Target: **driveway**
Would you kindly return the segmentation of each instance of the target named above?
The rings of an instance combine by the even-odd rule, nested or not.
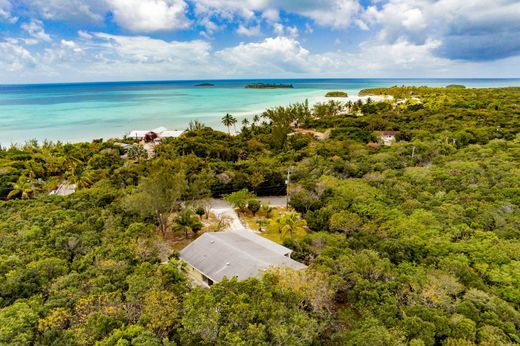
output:
[[[217,216],[224,216],[230,220],[229,226],[225,230],[248,230],[253,232],[257,232],[256,230],[252,230],[247,226],[243,224],[238,215],[233,208],[229,203],[221,199],[211,199],[211,212]],[[282,196],[268,196],[266,197],[261,197],[257,198],[263,204],[269,203],[268,204],[273,207],[286,207],[286,197]]]
[[[211,199],[211,212],[217,216],[224,216],[230,220],[229,226],[225,230],[234,229],[232,230],[246,229],[246,228],[241,221],[238,215],[233,208],[229,203],[223,200],[219,199]]]

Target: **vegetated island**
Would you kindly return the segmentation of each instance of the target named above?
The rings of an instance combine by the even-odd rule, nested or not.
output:
[[[466,87],[465,85],[455,84],[449,84],[451,85],[447,85],[446,88],[451,89],[465,89]]]
[[[197,87],[211,87],[215,86],[214,84],[210,83],[201,83],[199,84],[194,85]]]
[[[348,94],[346,92],[340,91],[331,91],[326,93],[325,97],[348,97]]]
[[[246,85],[245,88],[252,89],[286,89],[288,88],[291,89],[295,87],[291,84],[280,84],[262,83],[253,83]]]

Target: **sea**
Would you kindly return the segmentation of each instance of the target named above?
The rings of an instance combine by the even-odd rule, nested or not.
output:
[[[345,91],[354,98],[361,89],[399,85],[431,86],[442,87],[451,84],[462,84],[470,88],[520,86],[520,79],[278,79],[256,80],[215,80],[159,81],[13,85],[0,85],[0,146],[7,147],[14,145],[22,145],[29,140],[61,142],[78,142],[99,139],[121,138],[133,130],[150,130],[162,126],[174,131],[186,129],[190,121],[196,120],[216,129],[225,129],[220,120],[227,112],[233,115],[240,121],[245,118],[251,118],[269,108],[308,100],[312,103],[322,100],[327,91],[336,90]],[[245,89],[246,84],[258,82],[292,84],[294,89]],[[214,87],[200,87],[195,85],[210,82]]]

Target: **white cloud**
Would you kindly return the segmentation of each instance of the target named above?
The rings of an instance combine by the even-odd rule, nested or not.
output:
[[[42,41],[48,42],[52,41],[52,39],[49,34],[46,33],[42,22],[38,20],[37,20],[32,19],[29,23],[22,23],[21,28],[25,31],[32,37],[37,40]]]
[[[283,24],[279,23],[273,23],[273,32],[278,36],[287,36],[293,38],[295,38],[299,36],[299,29],[295,26],[284,26]]]
[[[294,12],[313,19],[318,25],[336,28],[347,28],[351,23],[354,16],[361,11],[362,8],[358,0],[318,0],[311,2],[296,2],[287,8],[294,10]]]
[[[239,74],[244,74],[253,73],[266,75],[266,74],[286,72],[292,73],[305,72],[310,62],[310,52],[301,46],[299,42],[294,39],[286,37],[279,36],[274,38],[268,38],[261,42],[249,43],[242,43],[234,47],[224,49],[216,53],[231,69],[232,73]]]
[[[76,23],[92,22],[103,22],[103,15],[107,8],[104,0],[19,0],[29,11],[32,16],[52,20],[63,20]]]
[[[274,33],[278,35],[278,36],[282,36],[283,35],[285,31],[285,27],[280,23],[274,23],[273,25],[273,29]]]
[[[280,19],[280,15],[278,10],[276,9],[268,9],[262,12],[262,18],[268,21],[269,22],[278,22]]]
[[[85,31],[80,30],[79,32],[78,30],[78,36],[83,39],[86,40],[90,40],[94,37],[92,35]]]
[[[152,32],[186,28],[190,26],[190,22],[186,15],[188,5],[182,0],[107,0],[114,14],[116,22],[122,27],[131,31],[142,32]]]
[[[231,20],[236,16],[246,20],[250,20],[255,17],[255,13],[259,13],[260,17],[272,22],[278,21],[279,15],[279,11],[284,11],[301,15],[309,18],[318,24],[323,26],[337,28],[345,28],[350,25],[354,16],[362,10],[358,0],[316,0],[312,1],[292,0],[197,0],[195,4],[196,13],[205,16],[213,16],[227,20]]]
[[[173,41],[166,41],[143,36],[123,36],[111,35],[103,33],[93,33],[92,35],[100,41],[93,44],[90,49],[95,50],[97,55],[102,58],[100,63],[103,69],[110,68],[115,68],[130,75],[135,74],[137,70],[150,73],[155,78],[164,79],[167,73],[172,74],[170,78],[174,78],[176,73],[179,76],[186,76],[196,71],[200,72],[207,68],[212,71],[210,59],[211,47],[208,42],[199,40],[183,42]]]
[[[0,43],[0,69],[6,73],[13,72],[17,73],[22,72],[36,64],[36,60],[27,49],[18,44],[14,41],[5,41]]]
[[[74,41],[64,40],[62,39],[60,43],[63,48],[70,49],[75,52],[78,53],[84,52],[83,51],[83,49],[77,45]]]
[[[452,59],[475,60],[494,60],[518,54],[520,49],[520,2],[513,0],[496,0],[492,2],[485,0],[389,0],[388,2],[368,7],[362,16],[364,24],[379,30],[379,38],[387,42],[394,42],[402,37],[421,45],[428,40],[438,40],[442,43],[437,50],[438,54]]]
[[[261,29],[259,24],[258,24],[255,26],[247,27],[242,24],[240,24],[236,31],[239,35],[248,36],[248,37],[255,36],[259,36],[262,34]]]
[[[19,19],[17,18],[12,16],[11,12],[12,8],[11,4],[9,0],[0,0],[0,22],[2,21],[6,21],[10,23],[14,23]]]

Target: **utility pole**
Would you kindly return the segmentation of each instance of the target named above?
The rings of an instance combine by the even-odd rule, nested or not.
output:
[[[291,168],[288,168],[287,172],[286,187],[286,208],[289,208],[289,191],[290,177],[291,171],[290,173]]]

